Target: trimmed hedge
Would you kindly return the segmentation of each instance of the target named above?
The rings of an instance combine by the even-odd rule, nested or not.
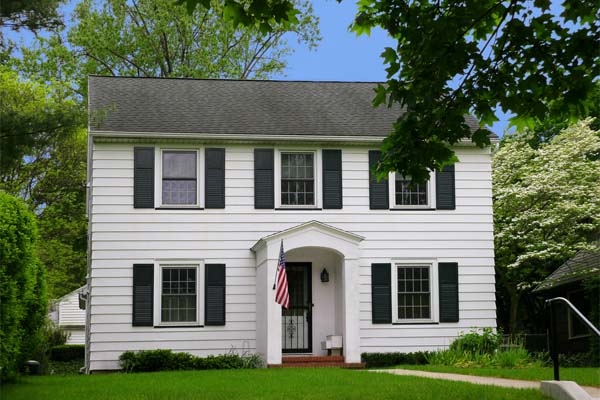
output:
[[[424,352],[404,353],[394,352],[392,353],[362,353],[361,358],[362,362],[366,365],[367,368],[376,367],[385,367],[399,365],[423,365],[428,364],[427,357],[430,352]]]
[[[50,359],[53,361],[59,361],[64,362],[69,361],[80,360],[85,358],[85,345],[68,345],[63,345],[54,346],[50,350]]]
[[[236,354],[232,354],[204,357],[197,357],[187,353],[179,352],[177,353],[170,350],[147,350],[134,352],[131,351],[123,352],[119,358],[121,368],[126,372],[147,372],[181,370],[235,369],[242,369],[259,368],[263,366],[262,360],[258,355],[240,356]]]

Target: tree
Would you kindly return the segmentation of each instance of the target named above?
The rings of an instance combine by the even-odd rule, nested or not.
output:
[[[493,159],[493,182],[496,274],[499,283],[507,295],[510,306],[508,327],[511,332],[516,332],[520,302],[538,283],[578,250],[586,247],[588,242],[600,231],[600,144],[600,132],[590,129],[591,119],[571,125],[549,141],[534,148],[529,144],[534,133],[530,132],[506,135]]]
[[[291,52],[286,38],[292,34],[301,43],[313,49],[320,40],[317,18],[313,15],[310,3],[302,0],[294,3],[300,12],[294,24],[282,25],[265,33],[258,27],[233,26],[222,18],[223,8],[216,1],[210,9],[198,7],[189,15],[184,6],[178,5],[171,0],[112,0],[105,2],[84,0],[75,7],[73,25],[66,31],[47,38],[40,38],[32,49],[22,49],[23,56],[22,60],[13,60],[15,66],[27,76],[33,75],[40,79],[60,79],[64,82],[73,82],[73,88],[85,102],[88,74],[122,76],[201,78],[263,79],[285,70],[285,56]]]
[[[29,345],[36,345],[40,340],[40,331],[46,316],[47,301],[45,290],[44,269],[37,257],[36,249],[37,243],[37,231],[35,217],[23,201],[0,191],[0,381],[13,380],[17,375],[19,367],[30,349]]]
[[[0,28],[7,27],[16,31],[23,29],[27,29],[33,32],[46,28],[52,29],[61,25],[62,21],[57,9],[62,0],[3,0],[0,4]],[[2,32],[0,29],[0,50],[8,45],[4,40]]]
[[[387,47],[382,53],[387,73],[387,83],[377,87],[373,104],[401,107],[406,111],[390,129],[390,135],[384,140],[382,157],[377,167],[380,176],[385,177],[389,171],[395,171],[423,182],[432,170],[457,161],[451,146],[466,138],[479,146],[489,145],[489,133],[483,126],[497,121],[495,108],[516,114],[511,122],[521,129],[547,119],[573,122],[577,118],[587,116],[591,101],[593,83],[600,73],[600,3],[594,0],[561,0],[561,11],[555,11],[550,0],[523,2],[515,0],[418,1],[400,0],[359,0],[357,15],[352,28],[358,34],[368,34],[373,27],[381,27],[398,42],[395,48]],[[290,0],[257,1],[229,0],[225,4],[234,11],[233,23],[260,24],[269,11],[273,17],[272,24],[292,13],[274,13],[290,6]],[[465,122],[466,114],[474,114],[483,124],[473,132]],[[207,4],[208,0],[183,0],[191,10],[198,4]]]

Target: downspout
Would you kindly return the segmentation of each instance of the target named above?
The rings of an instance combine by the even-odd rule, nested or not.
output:
[[[91,326],[91,308],[92,304],[91,299],[92,294],[91,279],[91,264],[92,226],[91,217],[92,213],[91,204],[93,194],[92,175],[92,166],[93,140],[91,136],[89,108],[89,76],[88,79],[88,115],[87,138],[87,171],[86,194],[86,215],[88,224],[87,231],[87,263],[86,286],[87,291],[86,304],[85,339],[85,373],[90,374],[90,338],[91,334],[90,330]]]

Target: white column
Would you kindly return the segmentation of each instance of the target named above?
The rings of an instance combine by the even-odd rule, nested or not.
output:
[[[275,281],[275,276],[278,260],[276,259],[270,259],[265,263],[267,267],[266,276],[268,284],[266,291],[267,292],[266,299],[266,314],[267,318],[266,325],[266,333],[267,347],[266,360],[268,364],[281,364],[282,360],[282,338],[281,340],[282,330],[281,326],[282,322],[282,315],[281,306],[275,302],[275,292],[272,288]]]
[[[359,263],[358,259],[345,259],[342,271],[343,295],[344,304],[343,333],[345,362],[350,363],[358,363],[361,359],[359,329]]]

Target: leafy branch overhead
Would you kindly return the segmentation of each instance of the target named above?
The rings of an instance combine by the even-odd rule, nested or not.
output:
[[[262,33],[267,33],[279,27],[289,28],[299,22],[298,17],[300,11],[296,9],[293,1],[285,0],[251,0],[247,1],[231,0],[224,0],[222,6],[224,19],[229,20],[235,26],[241,25],[248,26],[256,25]],[[210,0],[176,0],[180,4],[186,4],[189,14],[193,13],[198,5],[206,9],[214,8],[214,3]]]
[[[484,127],[497,121],[497,109],[515,114],[510,123],[521,129],[549,120],[562,124],[587,115],[592,104],[591,93],[600,69],[600,3],[595,0],[566,0],[554,5],[548,0],[522,1],[476,0],[454,1],[360,0],[352,30],[358,34],[369,34],[374,27],[382,28],[398,42],[395,48],[387,47],[382,54],[387,73],[387,83],[377,86],[374,104],[406,110],[394,125],[383,145],[383,157],[377,169],[382,177],[392,170],[412,176],[417,182],[426,179],[430,171],[456,160],[450,146],[466,139],[480,146],[488,145],[490,132]],[[260,24],[263,29],[293,14],[291,1],[282,0],[259,0],[243,1],[227,0],[224,11],[237,24]],[[470,113],[480,121],[480,127],[469,126],[464,119]],[[192,8],[199,4],[210,6],[209,0],[183,0]]]

